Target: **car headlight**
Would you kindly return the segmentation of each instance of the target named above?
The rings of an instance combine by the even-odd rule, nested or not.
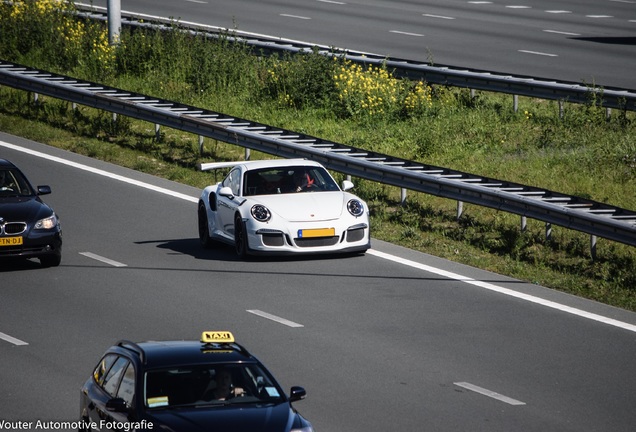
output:
[[[347,206],[348,211],[354,216],[357,217],[361,216],[364,212],[364,206],[361,201],[360,201],[356,199],[352,199],[348,201]]]
[[[266,222],[271,219],[271,214],[269,210],[264,206],[259,204],[257,204],[251,207],[251,214],[255,220],[262,222]]]
[[[51,216],[37,221],[34,227],[36,229],[52,229],[56,227],[57,225],[57,218],[54,212]]]

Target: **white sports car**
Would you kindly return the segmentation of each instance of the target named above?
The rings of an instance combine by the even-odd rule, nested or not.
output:
[[[206,187],[202,192],[198,205],[198,227],[200,242],[205,247],[209,247],[214,240],[234,245],[239,256],[263,254],[337,253],[364,252],[370,247],[369,212],[365,201],[346,191],[353,187],[353,183],[345,179],[341,189],[326,169],[319,163],[304,159],[273,160],[212,163],[199,164],[201,171],[233,167],[221,183]]]

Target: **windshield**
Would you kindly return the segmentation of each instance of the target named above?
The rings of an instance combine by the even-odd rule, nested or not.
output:
[[[329,173],[323,167],[305,166],[290,166],[247,171],[244,177],[243,196],[264,195],[305,192],[337,191],[340,189]]]
[[[34,194],[28,182],[21,173],[20,171],[13,169],[4,169],[0,168],[0,197],[5,196],[29,196]]]
[[[263,368],[256,364],[217,364],[213,365],[197,365],[150,371],[145,374],[145,405],[150,409],[163,409],[172,407],[222,405],[253,403],[277,403],[283,401],[284,396],[280,388]]]

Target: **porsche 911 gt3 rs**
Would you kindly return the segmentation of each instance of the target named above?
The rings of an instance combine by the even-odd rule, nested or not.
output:
[[[303,159],[287,159],[237,162],[205,163],[200,165],[201,171],[232,167],[222,182],[207,187],[203,190],[198,203],[198,231],[201,244],[206,248],[216,241],[234,245],[238,256],[265,254],[338,253],[364,253],[370,246],[369,211],[365,202],[348,191],[353,187],[353,183],[345,179],[341,188],[325,168],[317,162]]]

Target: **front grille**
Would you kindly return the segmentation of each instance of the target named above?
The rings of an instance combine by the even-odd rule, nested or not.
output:
[[[283,246],[284,244],[284,238],[282,234],[262,234],[262,239],[263,243],[267,246]]]
[[[295,238],[294,241],[298,247],[309,247],[332,246],[337,244],[339,240],[339,236],[334,236],[332,237],[327,237],[305,238]]]
[[[17,235],[21,234],[26,231],[28,225],[24,222],[7,222],[4,224],[0,225],[0,234],[11,235]]]
[[[361,229],[348,230],[346,236],[347,243],[348,242],[356,242],[361,240],[364,238],[365,230],[364,228],[359,228]]]

